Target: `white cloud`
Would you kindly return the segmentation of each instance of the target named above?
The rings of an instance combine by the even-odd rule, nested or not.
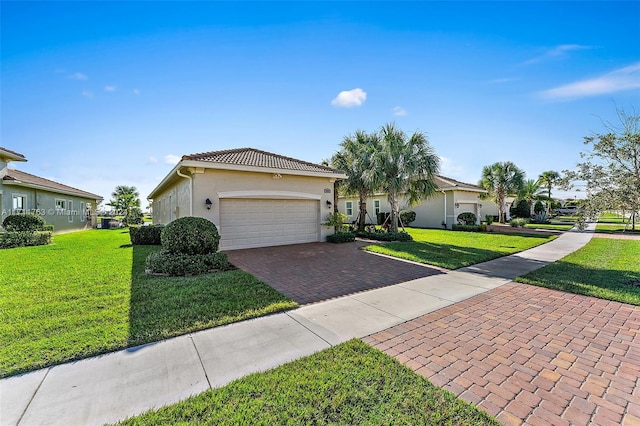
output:
[[[138,95],[142,92],[138,89],[134,89],[132,92],[133,94]]]
[[[582,45],[574,44],[563,44],[549,50],[543,54],[539,56],[526,61],[524,64],[527,65],[542,62],[549,59],[561,57],[565,55],[568,52],[579,50],[588,50],[592,48],[591,46]]]
[[[88,76],[85,75],[85,74],[78,72],[68,75],[69,80],[70,79],[77,80],[85,81],[83,80],[88,80]]]
[[[167,164],[175,165],[176,164],[181,160],[181,157],[176,155],[170,154],[169,154],[164,157],[164,162]]]
[[[89,98],[93,98],[94,96],[93,92],[86,90],[85,90],[81,92],[82,96]]]
[[[405,116],[408,114],[407,111],[403,108],[399,106],[397,106],[393,108],[393,115],[396,116]]]
[[[360,88],[355,88],[355,89],[340,92],[331,102],[331,105],[338,107],[343,107],[345,108],[362,105],[366,99],[367,93]]]
[[[442,176],[458,179],[462,178],[464,170],[463,166],[454,163],[453,160],[447,157],[440,156],[440,172]]]
[[[154,156],[150,156],[147,161],[148,164],[156,164],[158,161],[158,159]]]
[[[568,84],[544,91],[540,93],[541,97],[549,99],[561,99],[576,98],[614,93],[616,92],[640,89],[640,61],[629,66],[615,70],[601,76]]]
[[[117,90],[116,86],[110,85],[108,85],[104,87],[104,91],[111,92],[115,92]]]

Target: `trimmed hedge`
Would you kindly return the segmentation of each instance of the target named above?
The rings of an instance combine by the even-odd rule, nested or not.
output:
[[[9,232],[23,232],[21,231],[31,232],[43,230],[46,223],[43,217],[39,215],[30,213],[26,213],[24,214],[12,214],[6,217],[3,222],[2,225],[5,230]]]
[[[340,232],[327,236],[327,242],[332,243],[342,243],[351,242],[355,241],[356,235],[355,233],[351,232]]]
[[[161,245],[161,235],[164,225],[157,225],[153,226],[130,226],[129,229],[130,237],[132,245]]]
[[[455,224],[453,225],[452,226],[452,230],[455,231],[477,232],[486,232],[487,230],[487,226],[486,224],[476,225],[463,225]]]
[[[147,270],[153,273],[167,274],[173,276],[196,275],[205,273],[225,270],[229,268],[227,254],[219,252],[215,253],[201,254],[192,255],[171,253],[164,250],[149,254],[145,263]]]
[[[355,234],[359,237],[373,240],[384,241],[413,241],[411,235],[405,232],[390,233],[384,232],[366,232],[358,232]]]
[[[51,242],[52,234],[50,231],[38,231],[34,232],[28,231],[18,231],[16,232],[8,232],[0,233],[0,247],[1,249],[29,246],[47,245]]]
[[[213,253],[218,252],[220,236],[214,223],[202,217],[184,217],[175,220],[166,225],[161,233],[161,242],[163,250],[171,253],[192,255]]]

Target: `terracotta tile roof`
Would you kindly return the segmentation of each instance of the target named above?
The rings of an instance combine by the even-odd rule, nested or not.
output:
[[[18,181],[27,184],[35,185],[46,188],[54,192],[61,192],[95,200],[103,200],[101,196],[69,186],[24,172],[12,169],[6,169],[6,174],[2,179],[5,181]]]
[[[0,151],[5,151],[5,152],[21,158],[25,160],[23,161],[26,161],[26,157],[22,154],[17,152],[0,146]]]
[[[444,176],[436,175],[436,183],[438,188],[442,189],[449,188],[458,188],[461,190],[465,190],[487,192],[484,189],[476,185],[471,184],[458,181]]]
[[[234,149],[193,154],[183,156],[181,160],[188,160],[227,164],[268,168],[285,170],[310,172],[333,173],[339,174],[341,172],[327,166],[307,162],[288,157],[251,148]]]

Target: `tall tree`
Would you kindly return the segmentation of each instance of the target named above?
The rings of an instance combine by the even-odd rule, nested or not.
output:
[[[551,170],[542,173],[539,177],[538,181],[542,185],[547,189],[547,213],[551,212],[552,201],[551,195],[552,189],[559,181],[561,176],[558,172]]]
[[[107,204],[115,209],[117,215],[125,216],[123,222],[126,225],[139,222],[137,218],[141,217],[140,203],[139,194],[135,186],[118,185],[111,194],[112,198]]]
[[[597,133],[584,138],[585,145],[590,145],[591,151],[587,153],[581,153],[581,158],[586,158],[585,162],[577,164],[577,169],[570,171],[564,170],[563,188],[572,188],[575,181],[585,182],[588,197],[583,206],[587,216],[594,216],[604,210],[611,209],[619,209],[630,213],[629,219],[631,226],[635,231],[636,219],[640,211],[640,116],[634,111],[630,114],[623,109],[616,108],[619,123],[615,124],[604,122],[605,133]],[[580,223],[584,224],[584,214]]]
[[[379,142],[378,150],[374,151],[371,159],[372,173],[365,176],[371,183],[373,187],[378,187],[388,194],[388,199],[391,206],[391,232],[398,232],[399,196],[405,195],[409,204],[413,205],[433,195],[436,191],[435,175],[439,172],[440,160],[428,142],[426,135],[418,131],[409,137],[393,124],[387,124],[381,128],[378,134]]]
[[[338,182],[338,187],[341,192],[347,195],[352,195],[357,194],[359,198],[358,230],[363,232],[366,222],[366,202],[368,197],[373,194],[375,189],[375,184],[371,178],[372,171],[371,158],[378,148],[378,137],[376,133],[369,134],[358,129],[353,135],[349,135],[344,138],[341,144],[341,149],[332,156],[331,163],[332,167],[345,172],[347,179]]]
[[[518,194],[522,188],[525,175],[523,171],[516,166],[513,162],[497,162],[489,166],[485,166],[482,171],[482,177],[479,183],[481,187],[488,191],[488,195],[493,198],[498,206],[499,212],[499,223],[505,223],[505,201],[508,196],[514,196]]]

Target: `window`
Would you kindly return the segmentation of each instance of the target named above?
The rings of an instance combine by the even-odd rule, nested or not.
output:
[[[22,195],[13,195],[13,202],[12,206],[13,212],[11,213],[19,213],[24,212],[24,211],[26,207],[26,196]]]
[[[84,202],[80,202],[80,207],[79,211],[80,221],[83,222],[85,221],[85,204]]]
[[[353,214],[353,203],[352,201],[348,201],[345,203],[346,207],[346,215],[348,216],[352,216]]]
[[[376,217],[380,212],[380,200],[374,200],[374,210]]]
[[[73,214],[74,216],[73,207],[73,202],[74,201],[70,200],[68,202],[68,220],[69,222],[73,222]]]
[[[66,200],[59,199],[55,199],[55,204],[56,214],[58,215],[62,215],[66,209]]]

